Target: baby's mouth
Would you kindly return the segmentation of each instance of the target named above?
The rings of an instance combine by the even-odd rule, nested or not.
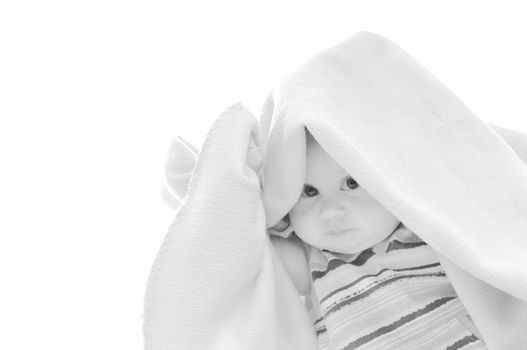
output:
[[[354,229],[352,228],[348,229],[347,229],[339,231],[330,232],[329,234],[334,236],[338,236],[343,234],[348,233]]]

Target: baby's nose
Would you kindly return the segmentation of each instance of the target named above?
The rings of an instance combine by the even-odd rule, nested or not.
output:
[[[346,215],[346,208],[342,205],[338,203],[334,202],[328,202],[324,204],[323,205],[321,209],[320,216],[322,220],[328,220],[338,218],[340,218]]]

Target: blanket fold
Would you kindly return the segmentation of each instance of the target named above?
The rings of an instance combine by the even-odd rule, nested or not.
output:
[[[319,143],[358,183],[436,251],[452,284],[490,349],[527,349],[527,256],[523,251],[527,246],[527,134],[483,122],[447,88],[405,51],[384,37],[368,32],[361,32],[312,57],[275,86],[265,101],[259,121],[239,103],[225,111],[211,127],[201,151],[181,140],[175,142],[169,161],[176,164],[167,174],[169,189],[179,197],[178,210],[152,268],[145,296],[144,331],[146,349],[316,349],[316,341],[308,315],[269,238],[273,226],[288,213],[300,195],[305,175],[305,128],[309,130]]]
[[[294,348],[315,349],[314,336],[305,330],[311,328],[304,307],[273,249],[266,231],[259,173],[262,164],[260,139],[257,121],[242,104],[236,104],[225,111],[216,121],[210,129],[196,163],[193,165],[195,148],[180,138],[174,142],[167,166],[167,178],[170,188],[182,201],[156,258],[148,281],[145,299],[143,332],[145,337],[145,349],[290,349]],[[187,176],[189,169],[193,169],[191,177]]]

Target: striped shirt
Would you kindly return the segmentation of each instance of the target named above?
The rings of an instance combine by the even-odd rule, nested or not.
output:
[[[305,298],[305,302],[314,324],[320,350],[383,349],[424,349],[428,350],[443,349],[452,350],[457,349],[470,350],[488,349],[477,335],[477,331],[441,266],[436,255],[430,247],[401,223],[387,239],[377,245],[356,254],[341,254],[317,249],[306,244],[309,250],[309,263],[311,274],[311,294]]]

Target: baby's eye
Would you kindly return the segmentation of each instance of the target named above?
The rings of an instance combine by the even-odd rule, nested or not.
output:
[[[302,191],[302,196],[311,197],[312,197],[318,194],[318,190],[314,187],[309,185],[304,185],[304,187]]]
[[[359,185],[351,176],[348,176],[346,179],[346,184],[349,188],[354,189],[360,186]]]

